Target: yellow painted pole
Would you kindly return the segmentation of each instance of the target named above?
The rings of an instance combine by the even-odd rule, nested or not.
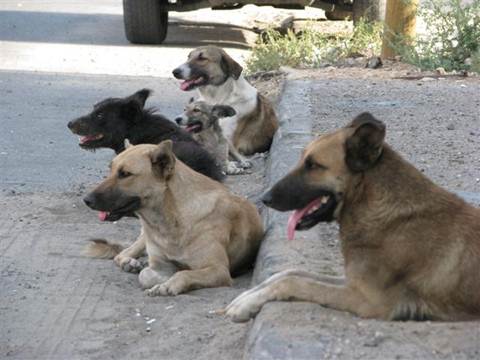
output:
[[[394,58],[396,54],[394,48],[392,48],[391,44],[395,44],[399,37],[402,39],[414,38],[416,31],[416,13],[418,5],[418,0],[387,0],[386,8],[384,36],[383,40],[381,57],[385,59]]]

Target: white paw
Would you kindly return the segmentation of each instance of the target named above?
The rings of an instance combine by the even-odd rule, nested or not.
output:
[[[137,273],[141,271],[145,266],[146,265],[142,262],[136,259],[128,257],[120,257],[116,256],[114,259],[115,262],[123,271],[133,273]]]
[[[149,296],[175,296],[183,292],[183,286],[177,281],[176,281],[172,278],[168,280],[161,284],[156,285],[149,289],[145,290],[145,293]]]
[[[244,169],[250,169],[252,167],[252,163],[248,160],[244,160],[240,162],[240,166]]]
[[[226,316],[231,318],[235,322],[244,322],[256,316],[265,302],[262,299],[262,290],[252,292],[250,291],[245,292],[240,295],[235,299],[222,311]]]
[[[243,174],[244,172],[244,168],[241,167],[237,165],[238,164],[232,161],[229,161],[227,165],[226,173],[229,175],[234,175]]]

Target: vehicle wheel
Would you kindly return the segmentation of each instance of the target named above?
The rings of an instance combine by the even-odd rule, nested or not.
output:
[[[381,0],[353,0],[353,21],[355,25],[358,21],[362,18],[368,22],[380,21],[383,16],[381,9]]]
[[[352,12],[347,11],[339,9],[335,9],[332,11],[325,11],[325,15],[328,20],[345,20],[348,18],[352,19]]]
[[[128,40],[133,43],[146,44],[160,44],[166,39],[168,24],[168,12],[160,10],[161,0],[123,0],[124,21],[125,33]]]

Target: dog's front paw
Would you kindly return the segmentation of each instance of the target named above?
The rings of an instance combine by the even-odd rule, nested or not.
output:
[[[123,271],[133,273],[138,273],[145,267],[144,263],[136,259],[129,257],[122,257],[124,256],[119,257],[118,254],[114,259],[114,261]]]
[[[245,172],[243,167],[236,165],[238,164],[232,161],[229,161],[227,165],[226,171],[227,175],[237,175],[242,174]]]
[[[243,160],[240,162],[240,166],[244,169],[248,169],[252,168],[253,164],[248,160]]]
[[[175,296],[183,292],[183,287],[179,282],[174,280],[175,279],[170,279],[161,284],[156,285],[149,289],[145,290],[145,293],[150,296]]]
[[[260,310],[263,305],[265,301],[262,300],[262,296],[261,291],[250,292],[246,292],[241,294],[235,299],[224,309],[218,312],[225,315],[235,322],[244,322],[256,316]]]

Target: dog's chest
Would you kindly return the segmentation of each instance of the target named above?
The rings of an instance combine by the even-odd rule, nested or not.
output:
[[[202,145],[212,154],[216,154],[218,151],[220,146],[222,146],[222,140],[220,134],[218,134],[211,128],[208,129],[197,134],[194,134],[194,139],[196,140]]]
[[[220,86],[216,87],[209,86],[198,90],[200,99],[212,105],[219,104],[231,106],[236,112],[235,116],[219,119],[219,123],[222,128],[224,136],[229,140],[233,140],[233,135],[237,127],[239,120],[255,112],[257,106],[258,96],[257,90],[253,87],[241,76],[238,80],[228,79],[226,83]]]
[[[183,251],[183,247],[179,245],[181,244],[176,237],[171,234],[167,232],[146,232],[147,235],[146,248],[148,255],[157,258],[161,259],[163,261],[181,261]]]
[[[219,119],[219,123],[226,138],[231,139],[233,138],[233,135],[237,126],[238,120],[238,116],[234,116],[232,117],[231,117]]]

